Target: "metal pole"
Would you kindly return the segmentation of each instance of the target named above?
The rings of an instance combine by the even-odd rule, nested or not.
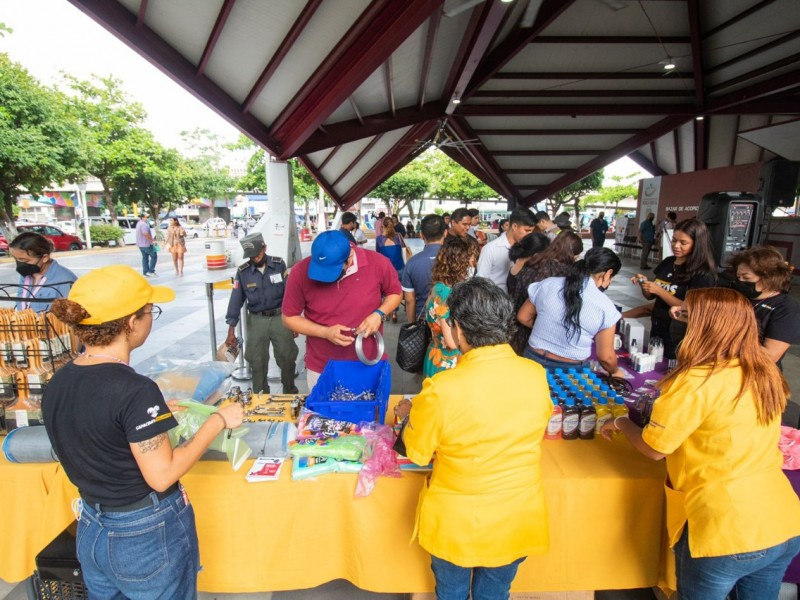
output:
[[[78,184],[78,196],[84,220],[84,229],[86,245],[88,249],[92,248],[88,210],[88,203],[86,199],[85,191],[87,186],[85,182],[83,182]]]
[[[216,359],[217,343],[215,327],[215,316],[213,302],[213,298],[214,294],[213,289],[214,284],[210,282],[205,283],[206,289],[206,293],[208,301],[209,325],[211,348],[211,361]]]
[[[248,380],[252,379],[252,371],[248,364],[245,362],[244,353],[245,344],[247,343],[246,334],[246,328],[243,324],[245,321],[247,314],[246,304],[243,304],[238,325],[238,334],[237,338],[239,342],[238,366],[231,374],[231,378],[238,380]]]

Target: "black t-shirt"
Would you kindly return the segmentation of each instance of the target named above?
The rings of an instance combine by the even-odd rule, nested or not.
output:
[[[88,502],[119,506],[137,501],[153,491],[146,482],[128,444],[148,440],[178,425],[165,403],[163,396],[155,383],[124,364],[108,363],[80,367],[70,363],[55,373],[45,390],[42,401],[43,420],[51,442],[70,481],[77,486],[83,499]]]
[[[767,338],[791,344],[800,344],[800,305],[785,292],[773,297],[760,300],[751,300],[759,328],[759,336],[762,343]]]
[[[666,290],[672,295],[680,300],[684,300],[689,289],[712,287],[716,284],[714,274],[707,272],[699,272],[687,281],[680,283],[674,281],[685,271],[685,264],[675,265],[675,256],[664,259],[654,270],[655,282]],[[670,319],[669,312],[670,305],[660,298],[656,297],[651,317],[653,319],[668,323]]]

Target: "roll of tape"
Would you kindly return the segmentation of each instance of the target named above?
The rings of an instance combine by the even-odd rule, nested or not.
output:
[[[383,336],[378,330],[374,333],[377,343],[377,353],[375,359],[369,359],[364,355],[363,348],[363,341],[364,337],[363,333],[359,333],[355,341],[355,349],[357,356],[362,363],[368,366],[376,365],[382,358],[385,348]]]

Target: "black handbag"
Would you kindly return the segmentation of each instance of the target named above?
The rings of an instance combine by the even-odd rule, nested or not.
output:
[[[407,372],[414,373],[418,373],[422,371],[427,350],[431,339],[431,335],[429,327],[424,319],[418,319],[417,321],[402,325],[399,332],[396,356],[396,362],[401,369]]]

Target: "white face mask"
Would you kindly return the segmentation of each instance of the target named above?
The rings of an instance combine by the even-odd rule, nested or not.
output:
[[[469,268],[468,266],[467,277],[468,279],[474,277],[476,273],[476,269],[474,266],[470,266]]]

